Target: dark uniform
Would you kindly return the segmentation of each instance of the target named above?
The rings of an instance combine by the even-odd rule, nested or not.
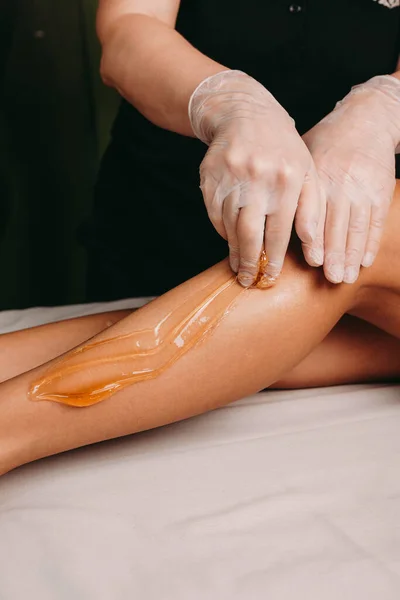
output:
[[[5,136],[4,131],[3,114],[3,100],[5,80],[8,60],[12,45],[17,9],[15,0],[0,0],[0,114],[0,135]],[[0,167],[0,242],[2,234],[5,230],[10,213],[8,176],[6,167],[2,164]],[[2,147],[2,143],[4,139],[0,140],[0,147]]]
[[[158,295],[207,268],[228,255],[226,242],[217,234],[207,216],[199,186],[199,166],[206,150],[203,142],[163,130],[146,120],[135,108],[123,101],[113,128],[112,141],[103,159],[96,188],[94,213],[82,232],[89,258],[88,301],[107,300],[133,296]],[[244,71],[264,84],[295,120],[299,133],[303,134],[334,108],[336,102],[348,93],[351,87],[376,75],[395,71],[399,53],[400,11],[398,0],[301,0],[297,3],[283,0],[249,0],[238,2],[230,0],[182,0],[176,29],[200,51],[230,68]]]

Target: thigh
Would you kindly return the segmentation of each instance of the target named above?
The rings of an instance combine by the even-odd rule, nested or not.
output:
[[[389,381],[400,380],[400,341],[372,325],[355,317],[346,315],[317,347],[291,371],[279,381],[274,384],[273,388],[288,389],[327,386],[354,383],[361,383],[375,381]]]

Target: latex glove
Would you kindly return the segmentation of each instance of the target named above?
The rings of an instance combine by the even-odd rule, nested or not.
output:
[[[303,242],[310,244],[316,233],[321,214],[321,206],[318,180],[310,153],[295,128],[294,122],[283,108],[259,82],[240,71],[224,71],[204,80],[193,93],[189,103],[189,116],[195,135],[210,146],[200,167],[201,188],[209,217],[217,231],[228,241],[230,264],[233,271],[237,272],[240,283],[246,287],[252,284],[257,274],[260,251],[264,247],[268,257],[267,275],[275,279],[280,273],[289,241],[294,219],[297,233]]]
[[[344,282],[352,283],[358,279],[360,265],[367,267],[372,265],[377,254],[395,185],[395,151],[400,139],[400,81],[392,76],[385,75],[375,77],[363,84],[356,87],[336,106],[334,110],[303,137],[311,153],[326,196],[326,218],[324,239],[321,231],[312,244],[305,248],[305,255],[311,253],[319,264],[324,263],[324,271],[327,279],[334,283]]]

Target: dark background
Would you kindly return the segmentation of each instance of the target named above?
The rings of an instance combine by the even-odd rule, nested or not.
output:
[[[77,240],[76,230],[90,210],[93,184],[100,157],[107,142],[108,134],[118,101],[116,95],[101,83],[98,73],[100,51],[95,34],[95,16],[97,0],[0,0],[0,310],[33,306],[75,303],[84,301],[85,255]]]

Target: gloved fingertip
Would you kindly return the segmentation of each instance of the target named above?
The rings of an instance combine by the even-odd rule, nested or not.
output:
[[[344,283],[351,284],[355,283],[355,282],[358,278],[359,273],[359,269],[353,266],[348,266],[350,267],[346,267],[344,274],[343,281]]]
[[[368,267],[372,266],[373,262],[374,262],[375,258],[374,254],[371,252],[367,252],[364,257],[361,264],[362,264],[363,267]]]
[[[340,283],[343,281],[344,273],[344,267],[341,265],[334,265],[326,269],[326,276],[328,280],[332,283],[336,283],[334,284]]]
[[[246,288],[250,287],[253,283],[254,281],[254,277],[251,277],[248,272],[239,272],[238,277],[239,284]]]
[[[278,279],[281,273],[281,270],[275,270],[277,269],[271,270],[270,270],[267,268],[264,273],[262,277],[267,278],[271,280],[275,280]]]
[[[266,278],[270,278],[274,280],[278,278],[279,278],[280,275],[283,267],[283,261],[273,261],[275,262],[269,261],[271,262],[268,262],[264,269],[263,276]]]
[[[307,262],[312,266],[322,266],[324,261],[324,253],[323,248],[318,248],[310,247],[306,252],[307,256],[306,257]]]

